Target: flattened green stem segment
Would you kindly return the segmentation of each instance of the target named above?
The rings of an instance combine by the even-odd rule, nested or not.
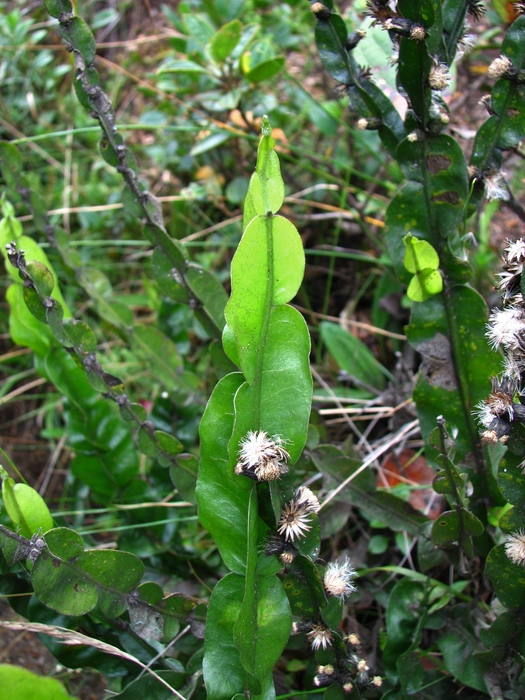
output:
[[[264,116],[262,126],[262,137],[258,149],[256,170],[251,179],[247,197],[252,201],[256,214],[267,216],[277,213],[284,201],[285,190],[280,171],[279,159],[274,149],[275,145],[268,116]]]

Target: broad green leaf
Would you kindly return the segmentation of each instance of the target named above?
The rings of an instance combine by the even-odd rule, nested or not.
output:
[[[206,633],[204,651],[203,672],[208,700],[231,700],[235,695],[243,696],[248,686],[247,674],[241,663],[239,652],[234,640],[234,626],[239,616],[244,594],[244,578],[230,573],[215,586],[210,600],[206,623]],[[275,700],[275,695],[271,670],[262,683],[262,691],[260,695],[251,695],[258,700]],[[274,577],[264,577],[270,580]]]
[[[13,479],[7,478],[2,481],[2,496],[7,513],[20,534],[28,539],[40,530],[45,533],[54,527],[53,519],[45,502],[38,492],[28,485],[23,483],[15,483]]]
[[[196,142],[190,151],[190,155],[195,156],[207,152],[227,142],[232,138],[232,134],[223,131],[223,132],[214,133]]]
[[[169,73],[201,74],[205,74],[209,71],[207,68],[193,61],[186,59],[171,59],[158,69],[158,74]]]
[[[172,262],[159,245],[153,252],[151,263],[151,267],[154,277],[163,293],[171,299],[177,302],[187,303],[190,297],[188,290],[182,285],[180,275]],[[181,256],[178,264],[185,266],[184,258]]]
[[[350,84],[353,82],[349,64],[349,53],[345,50],[348,34],[345,23],[339,15],[335,14],[331,14],[329,18],[325,20],[318,19],[315,28],[315,36],[318,52],[324,66],[331,76],[341,83]]]
[[[426,142],[402,143],[399,150],[400,154],[412,155],[410,170],[415,172],[411,175],[422,182],[411,181],[394,197],[386,212],[386,235],[389,252],[399,278],[408,285],[409,278],[403,264],[405,254],[404,237],[410,232],[419,240],[425,240],[431,244],[439,255],[441,267],[446,271],[449,278],[459,281],[468,279],[471,273],[468,265],[452,253],[453,243],[458,247],[460,242],[455,242],[455,230],[462,219],[468,191],[468,179],[466,162],[460,147],[451,137],[440,135]],[[428,183],[425,187],[423,179]]]
[[[287,575],[283,583],[283,587],[289,601],[291,608],[293,614],[304,618],[315,617],[315,613],[320,609],[325,608],[327,604],[327,600],[321,576],[311,559],[300,554],[294,560],[291,571]]]
[[[76,616],[84,614],[94,608],[98,604],[105,615],[112,618],[121,614],[126,610],[127,597],[137,586],[144,572],[144,567],[141,561],[130,553],[111,550],[89,550],[84,552],[83,539],[75,532],[66,528],[58,528],[48,532],[45,537],[47,547],[35,561],[31,574],[31,578],[36,596],[47,606],[62,614]]]
[[[93,63],[96,52],[96,45],[94,36],[86,22],[82,19],[75,16],[66,23],[59,24],[59,28],[60,32],[66,41],[70,43],[74,49],[78,51],[83,57],[86,67]]]
[[[258,358],[264,343],[263,337],[265,322],[273,306],[290,301],[298,291],[304,272],[304,253],[300,237],[294,226],[287,220],[280,216],[267,218],[262,216],[258,216],[250,222],[245,231],[233,260],[231,269],[232,283],[232,294],[225,310],[226,320],[236,339],[242,369],[248,382],[252,383],[255,379]]]
[[[245,78],[252,83],[258,83],[268,79],[276,75],[284,67],[286,58],[283,56],[277,56],[258,63],[255,67],[254,67],[245,72]]]
[[[512,507],[505,511],[499,519],[498,523],[503,533],[507,534],[515,532],[525,527],[525,506],[522,501],[520,505]]]
[[[237,45],[241,36],[242,24],[239,20],[234,19],[219,29],[210,42],[210,52],[214,60],[221,64],[227,58],[228,58]]]
[[[170,434],[160,430],[155,430],[154,435],[158,443],[160,448],[165,452],[173,456],[179,454],[183,449],[183,445],[177,438]]]
[[[67,344],[73,347],[79,354],[87,354],[96,351],[97,343],[96,337],[90,327],[85,322],[74,319],[65,319],[63,323],[63,330],[69,340]]]
[[[141,426],[138,430],[136,436],[137,441],[137,445],[140,451],[145,455],[151,457],[156,457],[159,451],[159,447],[147,427]]]
[[[238,367],[240,366],[240,362],[239,355],[236,342],[235,337],[229,326],[226,323],[223,330],[222,340],[223,348],[225,353],[230,360]]]
[[[427,116],[431,101],[431,91],[427,82],[431,66],[431,59],[425,41],[416,41],[410,38],[401,38],[399,42],[398,80],[408,95],[413,109],[420,121],[425,124],[427,120]]]
[[[204,307],[204,311],[215,324],[221,331],[225,323],[224,316],[225,308],[227,300],[227,295],[222,285],[215,276],[208,271],[201,267],[190,263],[187,268],[186,273],[186,278],[189,288],[197,297],[201,302]]]
[[[438,638],[437,643],[442,654],[447,668],[458,681],[483,693],[487,692],[484,676],[488,669],[474,654],[479,647],[476,641],[474,631],[471,624],[467,626],[466,615],[472,613],[463,609],[465,614],[461,616],[455,611],[454,617],[456,621],[454,628]]]
[[[29,260],[27,263],[27,270],[40,296],[45,297],[50,296],[53,290],[54,284],[53,276],[46,266],[36,261]]]
[[[232,454],[237,452],[239,443],[249,430],[256,428],[265,431],[270,435],[279,435],[284,441],[292,464],[298,459],[305,444],[311,405],[312,382],[308,358],[310,340],[306,324],[302,316],[292,307],[284,305],[273,310],[268,326],[264,353],[261,363],[261,373],[259,379],[252,384],[245,383],[239,390],[235,397],[235,425],[230,447]]]
[[[10,307],[9,318],[9,329],[13,342],[22,347],[28,347],[36,354],[40,356],[45,356],[55,341],[48,326],[44,323],[35,318],[25,303],[23,296],[23,290],[21,285],[17,284],[12,284],[7,288],[6,297]]]
[[[0,140],[0,163],[2,174],[11,193],[10,196],[16,201],[18,201],[17,192],[17,187],[23,168],[23,160],[20,152],[18,148],[9,142]],[[5,242],[13,241],[16,243],[22,231],[21,223],[14,218],[15,212],[11,203],[3,197],[1,201],[2,215],[2,220],[0,223],[0,239],[2,242],[2,250],[5,246],[4,239],[9,228],[14,234]]]
[[[357,338],[337,324],[324,321],[320,325],[321,337],[328,350],[343,370],[364,384],[379,390],[383,389],[386,384],[386,378],[390,376],[389,372],[378,362],[367,347]]]
[[[146,359],[149,363],[156,378],[165,386],[168,391],[180,391],[182,387],[182,360],[175,344],[163,333],[155,327],[143,324],[135,324],[131,340],[132,347],[139,357]]]
[[[44,250],[32,239],[27,236],[21,235],[17,241],[17,247],[25,252],[25,257],[29,267],[29,263],[35,261],[44,265],[52,276],[53,285],[45,274],[47,288],[51,287],[51,296],[59,302],[63,309],[65,317],[71,317],[71,314],[60,291],[58,279]],[[13,280],[21,285],[21,280],[18,271],[8,262],[6,254],[5,245],[14,239],[10,235],[11,231],[10,227],[0,225],[0,247],[6,260],[6,268]],[[0,224],[7,221],[4,218]]]
[[[407,651],[414,641],[418,628],[420,618],[425,614],[427,606],[423,604],[425,593],[425,586],[421,583],[402,578],[390,592],[386,618],[387,630],[387,643],[383,653],[383,662],[386,668],[395,674],[397,670],[397,661],[401,654]]]
[[[508,558],[505,552],[505,545],[501,544],[493,548],[489,553],[486,561],[485,572],[492,582],[496,594],[501,603],[508,608],[518,608],[522,609],[525,605],[525,571],[524,567],[514,563]]]
[[[455,511],[447,511],[441,514],[435,521],[432,528],[432,538],[436,544],[441,545],[457,541],[461,547],[467,547],[471,548],[468,543],[463,542],[463,538],[470,536],[478,536],[482,534],[484,530],[483,525],[480,520],[466,509],[457,507]]]
[[[49,14],[53,17],[57,18],[61,15],[65,13],[71,13],[73,9],[72,3],[68,0],[44,0],[44,4]]]
[[[267,679],[272,673],[273,666],[280,656],[289,637],[291,628],[291,616],[289,604],[281,582],[276,576],[257,576],[255,580],[255,588],[253,592],[253,598],[245,606],[247,587],[243,604],[234,628],[234,639],[240,651],[240,657],[244,667],[260,682],[263,688]]]
[[[67,692],[62,684],[56,679],[35,674],[28,670],[12,664],[2,664],[0,667],[0,686],[2,689],[2,700],[23,700],[31,698],[31,700],[73,700]]]
[[[125,331],[133,323],[133,313],[129,307],[117,301],[113,297],[113,291],[109,280],[106,275],[96,268],[92,268],[88,269],[84,267],[77,272],[77,280],[82,286],[94,301],[98,313],[105,320],[119,328]]]
[[[201,445],[200,455],[201,459],[196,490],[199,509],[199,520],[212,536],[226,565],[235,573],[244,574],[246,565],[246,542],[247,520],[250,484],[244,484],[244,480],[234,474],[229,464],[228,444],[233,429],[234,413],[234,395],[244,380],[240,373],[233,373],[223,378],[216,386],[210,398],[202,419],[199,430]]]
[[[525,491],[525,474],[523,468],[523,456],[514,454],[509,450],[503,456],[500,462],[498,470],[498,485],[503,495],[508,502],[514,505],[519,506],[524,503]]]
[[[192,503],[197,503],[195,493],[197,477],[198,460],[193,454],[179,454],[175,463],[170,465],[170,477],[172,482],[176,488],[181,498]]]

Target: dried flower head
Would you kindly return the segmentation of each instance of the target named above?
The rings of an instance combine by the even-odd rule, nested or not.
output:
[[[523,273],[525,257],[525,242],[522,238],[515,241],[507,240],[507,246],[502,258],[503,268],[503,272],[497,274],[500,278],[497,287],[503,299],[504,303],[511,301],[519,305],[523,305],[523,296],[521,292],[521,278]]]
[[[505,542],[505,552],[508,558],[514,563],[520,565],[525,565],[525,531],[521,529],[514,533],[506,535]]]
[[[332,631],[322,623],[315,623],[312,627],[308,635],[312,648],[314,651],[320,648],[325,649],[329,646],[331,646],[332,640]]]
[[[491,314],[487,326],[487,337],[492,348],[497,350],[501,344],[508,350],[520,350],[525,343],[525,310],[517,306],[510,306],[504,309],[494,309]]]
[[[314,678],[314,683],[317,687],[321,687],[330,684],[334,681],[335,675],[335,669],[333,665],[329,664],[327,665],[321,665],[317,667],[316,675]]]
[[[383,682],[381,676],[374,676],[371,681],[371,685],[375,686],[376,687],[381,687]]]
[[[507,201],[510,197],[504,173],[500,171],[492,175],[485,175],[484,178],[485,190],[486,196],[489,201],[496,200],[500,200]]]
[[[481,442],[484,444],[497,444],[500,440],[496,431],[492,430],[485,430],[481,435]]]
[[[361,641],[358,634],[354,633],[349,633],[345,639],[345,640],[350,646],[355,647],[360,647],[361,643]]]
[[[456,59],[459,60],[464,56],[469,54],[472,51],[476,44],[477,39],[475,35],[470,33],[466,33],[458,40],[458,46],[456,54]]]
[[[293,561],[297,554],[297,551],[293,545],[285,540],[283,536],[274,533],[269,536],[265,546],[265,552],[266,556],[277,555],[284,566],[289,566]]]
[[[486,12],[481,0],[469,0],[467,6],[467,11],[475,20],[480,21],[484,17]]]
[[[373,18],[373,24],[382,23],[386,20],[395,16],[394,12],[390,4],[390,0],[367,0],[366,7],[367,5],[367,10],[364,14]]]
[[[321,665],[317,667],[317,673],[320,674],[324,674],[330,676],[332,676],[335,672],[334,666],[330,664],[326,665]]]
[[[377,130],[382,124],[382,119],[375,117],[369,117],[367,118],[363,118],[359,119],[356,125],[358,130]]]
[[[281,439],[277,436],[270,438],[265,431],[249,431],[240,443],[239,458],[234,470],[235,474],[240,475],[242,474],[254,480],[261,481],[273,481],[289,471],[286,463],[289,458],[288,452],[283,448]]]
[[[485,95],[479,100],[479,104],[480,104],[485,107],[489,115],[493,115],[495,113],[493,109],[492,102],[492,96],[490,95]]]
[[[505,250],[505,255],[504,260],[508,263],[523,263],[525,260],[525,240],[521,238],[514,241],[507,239],[507,246]]]
[[[293,539],[304,537],[307,532],[311,529],[310,519],[310,515],[319,511],[320,505],[318,499],[308,488],[303,486],[298,489],[289,503],[284,506],[278,525],[278,533],[284,536],[285,540],[295,541]]]
[[[428,79],[428,84],[432,90],[443,91],[450,87],[451,81],[451,76],[447,65],[446,64],[435,61],[431,67]]]
[[[424,26],[415,24],[411,29],[410,34],[410,38],[416,41],[422,41],[425,39],[426,33]]]
[[[345,682],[342,687],[344,692],[347,694],[351,693],[352,692],[354,687],[352,683],[349,681],[347,682]]]
[[[320,2],[312,3],[310,8],[312,12],[316,17],[318,19],[326,20],[330,17],[331,11],[327,6]]]
[[[515,78],[517,74],[517,70],[510,59],[506,56],[502,55],[492,61],[487,72],[488,76],[494,79],[504,78],[509,79]]]
[[[357,573],[347,557],[343,562],[333,562],[329,564],[325,572],[323,581],[326,592],[331,596],[339,598],[341,602],[353,592],[357,590],[353,582]]]
[[[493,428],[492,424],[495,418],[503,418],[507,421],[512,422],[514,418],[514,410],[519,404],[514,403],[514,399],[517,389],[516,385],[513,379],[504,375],[500,380],[497,376],[492,378],[492,390],[489,396],[485,401],[478,405],[478,420],[486,429]]]
[[[369,667],[365,659],[360,659],[357,665],[357,668],[358,672],[365,672],[369,670]]]

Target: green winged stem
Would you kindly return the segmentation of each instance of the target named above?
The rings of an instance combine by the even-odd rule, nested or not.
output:
[[[265,116],[255,172],[252,176],[245,204],[244,233],[232,263],[231,274],[231,296],[225,310],[227,325],[223,334],[225,354],[243,371],[229,374],[218,383],[210,399],[200,426],[201,458],[197,489],[200,520],[213,537],[226,564],[233,573],[218,584],[211,597],[205,644],[204,676],[210,700],[221,700],[246,691],[256,698],[273,698],[272,669],[287,641],[291,625],[290,606],[281,582],[275,575],[281,566],[277,559],[260,553],[271,525],[263,521],[259,513],[259,498],[270,498],[268,492],[246,477],[234,473],[241,442],[249,432],[265,431],[270,437],[279,436],[294,463],[305,445],[311,403],[312,383],[309,365],[310,338],[305,321],[299,313],[287,304],[297,293],[304,275],[305,259],[300,236],[291,222],[276,214],[284,199],[284,185],[269,122]],[[282,500],[278,481],[270,484],[273,513],[279,517]],[[220,613],[227,590],[231,595],[228,606]],[[225,642],[220,652],[216,648],[217,639]]]

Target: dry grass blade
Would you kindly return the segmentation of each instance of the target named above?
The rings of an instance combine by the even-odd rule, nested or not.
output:
[[[186,700],[180,693],[169,685],[166,681],[135,657],[111,645],[77,632],[62,627],[30,622],[20,621],[0,621],[0,628],[6,628],[18,631],[27,631],[42,634],[46,634],[67,645],[83,645],[90,646],[104,652],[127,660],[137,664],[145,671],[149,672],[160,683],[181,700]]]

